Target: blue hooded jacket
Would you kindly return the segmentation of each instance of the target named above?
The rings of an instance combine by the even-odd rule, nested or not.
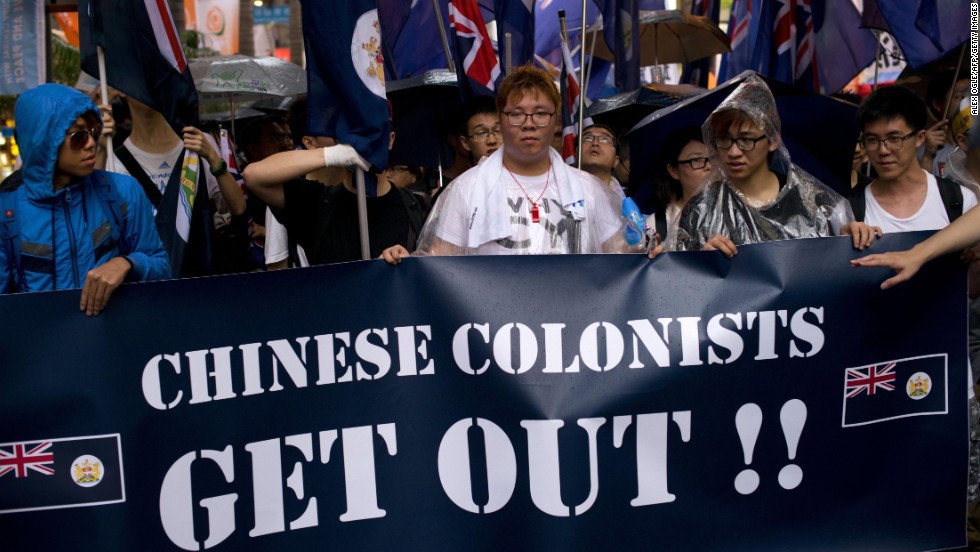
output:
[[[45,84],[21,94],[15,106],[16,133],[23,163],[23,184],[4,201],[4,212],[0,214],[0,223],[16,218],[19,229],[19,263],[21,275],[13,274],[17,264],[6,242],[0,249],[0,292],[50,290],[82,287],[88,271],[118,256],[125,256],[133,266],[126,281],[144,281],[170,278],[170,270],[166,254],[156,230],[150,204],[140,186],[132,177],[98,170],[60,190],[55,191],[53,182],[59,151],[68,131],[79,117],[90,113],[101,119],[98,109],[88,97],[74,89],[59,84]]]

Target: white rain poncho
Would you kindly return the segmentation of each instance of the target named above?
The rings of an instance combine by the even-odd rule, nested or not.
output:
[[[679,228],[671,235],[667,245],[668,250],[700,250],[713,235],[721,234],[737,245],[788,239],[839,235],[846,224],[853,221],[853,214],[847,201],[837,193],[791,162],[789,154],[780,137],[780,120],[772,94],[763,80],[753,74],[734,90],[701,126],[713,168],[707,179],[709,183],[703,191],[688,202],[682,213]],[[724,171],[717,149],[713,145],[711,126],[712,117],[721,111],[731,109],[743,111],[763,131],[769,140],[779,145],[770,155],[769,167],[780,180],[780,190],[772,200],[760,205],[753,205],[738,191]]]
[[[414,255],[469,255],[631,252],[623,237],[624,222],[620,214],[621,200],[592,175],[565,165],[558,153],[550,149],[552,167],[548,174],[537,177],[513,176],[503,165],[503,147],[482,162],[455,179],[440,196],[421,233]],[[539,222],[532,222],[531,203],[538,204]]]

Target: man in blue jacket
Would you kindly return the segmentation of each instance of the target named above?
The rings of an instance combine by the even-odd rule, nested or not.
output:
[[[45,84],[22,94],[15,105],[16,134],[23,162],[22,184],[15,189],[0,192],[3,241],[0,251],[0,292],[28,292],[82,287],[80,309],[90,316],[99,314],[119,284],[129,281],[145,281],[170,278],[170,270],[166,254],[155,228],[151,208],[138,183],[131,177],[95,170],[97,142],[102,124],[100,112],[86,95],[63,85]]]

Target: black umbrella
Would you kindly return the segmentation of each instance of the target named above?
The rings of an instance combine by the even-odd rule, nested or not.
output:
[[[452,150],[444,137],[454,131],[453,125],[461,106],[461,102],[455,73],[445,70],[434,70],[415,77],[386,83],[387,97],[392,106],[393,126],[396,136],[393,148],[389,155],[389,165],[403,165],[434,167],[439,165],[448,166],[452,160]]]
[[[612,128],[617,135],[621,135],[630,129],[638,122],[655,111],[675,104],[683,99],[702,93],[704,89],[696,86],[686,85],[650,84],[635,90],[596,100],[589,106],[588,113],[594,122],[603,124]]]
[[[855,118],[857,106],[829,96],[820,95],[762,76],[773,94],[781,120],[781,135],[793,162],[830,187],[843,194],[850,190],[850,174],[854,148],[859,131]],[[651,114],[635,126],[628,134],[631,155],[631,192],[642,197],[649,192],[645,188],[655,179],[661,164],[660,154],[666,139],[674,130],[691,125],[701,126],[714,109],[752,72],[747,71],[713,89]]]

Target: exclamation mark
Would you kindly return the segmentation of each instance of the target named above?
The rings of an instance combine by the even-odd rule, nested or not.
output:
[[[747,466],[751,464],[754,448],[760,431],[762,420],[762,412],[760,407],[752,402],[744,405],[738,410],[735,420],[736,427],[743,449],[744,461]],[[734,483],[735,488],[740,494],[747,495],[753,493],[759,486],[759,476],[757,472],[747,468],[740,472],[736,477]]]
[[[807,408],[801,400],[793,399],[784,404],[780,412],[780,419],[785,439],[787,443],[788,457],[791,461],[795,459],[799,440],[805,424],[807,413]],[[803,475],[802,470],[799,466],[791,463],[783,467],[778,474],[778,481],[781,487],[787,490],[795,489],[801,483]]]

